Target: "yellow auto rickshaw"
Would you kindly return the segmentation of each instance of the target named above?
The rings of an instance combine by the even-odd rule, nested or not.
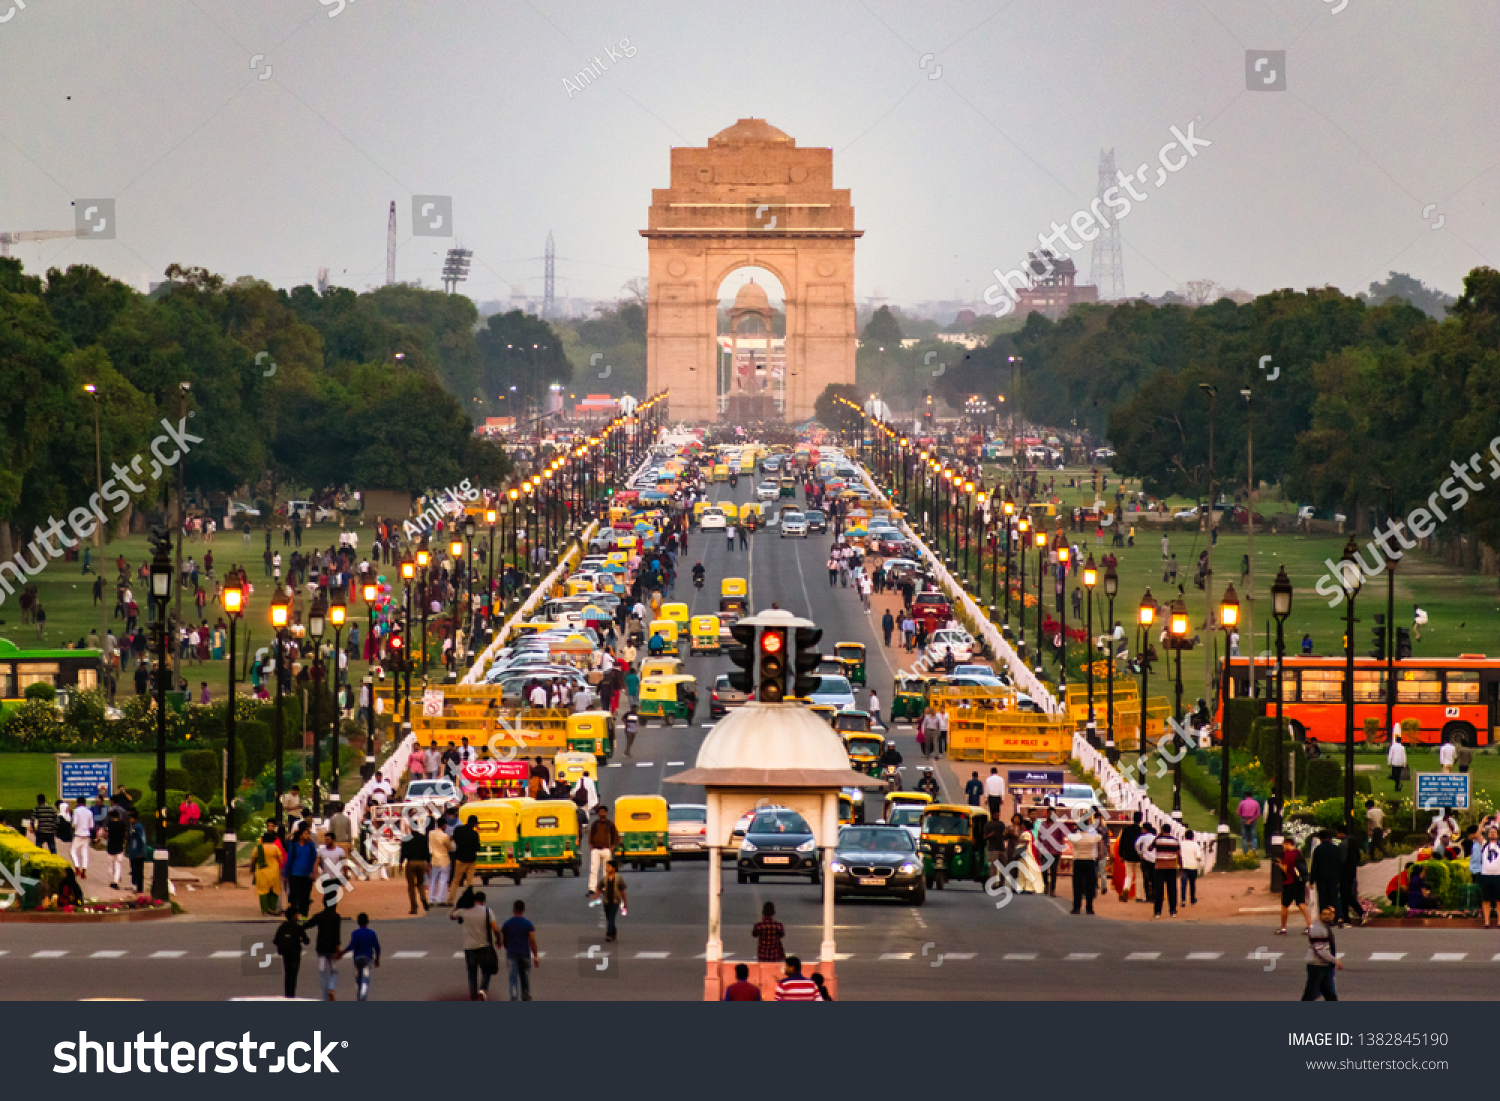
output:
[[[638,871],[654,863],[664,864],[667,870],[671,870],[671,852],[669,846],[668,804],[665,798],[655,795],[620,796],[616,801],[614,819],[621,838],[614,854],[618,861],[631,863]]]
[[[542,800],[525,805],[520,809],[518,853],[522,865],[527,871],[554,868],[561,877],[568,868],[577,876],[581,876],[581,859],[579,851],[579,824],[577,806],[570,800]]]
[[[519,810],[512,800],[481,800],[468,803],[462,808],[465,821],[470,814],[479,819],[476,827],[481,844],[474,872],[486,886],[492,877],[509,875],[518,885],[525,871],[519,861]]]
[[[641,682],[653,677],[685,675],[685,666],[679,657],[667,657],[665,658],[650,658],[642,662],[640,673]]]
[[[665,726],[672,726],[678,719],[691,724],[697,705],[697,691],[695,678],[685,675],[649,677],[641,681],[638,715],[643,726],[651,718],[660,719]]]
[[[834,648],[834,655],[844,660],[848,672],[847,676],[851,684],[862,686],[866,684],[865,660],[866,652],[866,645],[855,642],[837,642]]]
[[[566,595],[570,597],[590,594],[596,591],[593,580],[589,578],[577,578],[569,577],[566,582]]]
[[[736,523],[739,517],[739,506],[733,502],[729,501],[721,501],[716,504],[724,513],[727,523]]]
[[[831,705],[816,703],[808,704],[808,709],[822,719],[832,725],[838,710]]]
[[[607,711],[586,711],[570,715],[567,724],[566,744],[569,751],[592,754],[600,764],[606,761],[612,756],[615,717]]]
[[[764,524],[764,506],[757,502],[748,502],[740,506],[740,519],[743,524],[758,527]]]
[[[678,624],[680,631],[687,629],[691,619],[691,614],[687,603],[667,603],[662,606],[661,618],[672,620]]]
[[[591,753],[565,750],[557,753],[553,759],[553,771],[557,783],[565,783],[570,789],[576,786],[582,775],[588,775],[597,782],[598,768],[597,758]]]
[[[728,598],[733,597],[743,599],[747,597],[748,591],[748,584],[745,578],[737,577],[735,578],[725,578],[721,580],[721,598]]]
[[[679,651],[679,622],[673,619],[659,618],[651,622],[648,630],[647,653],[654,655],[677,655]],[[652,642],[659,637],[663,643],[658,647],[653,647]]]
[[[851,768],[857,771],[873,776],[879,771],[879,761],[885,749],[885,740],[881,735],[864,732],[854,732],[843,735],[843,740]]]
[[[840,825],[854,824],[856,820],[853,796],[847,793],[841,792],[838,797],[839,802],[838,821]]]
[[[703,511],[710,506],[711,502],[705,499],[694,502],[692,517],[692,523],[695,527],[700,523]]]
[[[900,806],[910,806],[925,807],[933,803],[932,797],[926,793],[917,791],[895,791],[886,793],[884,811],[884,817],[889,818],[894,808]]]
[[[869,733],[873,728],[871,716],[868,712],[851,708],[847,708],[837,712],[833,723],[835,730],[845,737],[852,733]]]
[[[719,463],[714,465],[712,472],[712,481],[716,483],[722,483],[729,481],[729,469],[727,464]]]
[[[695,616],[691,621],[690,654],[717,653],[720,648],[720,635],[721,623],[716,615]]]

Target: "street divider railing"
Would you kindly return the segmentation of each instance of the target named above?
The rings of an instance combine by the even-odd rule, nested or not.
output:
[[[960,583],[952,575],[912,526],[903,519],[898,523],[905,536],[912,542],[940,585],[955,601],[999,660],[1004,662],[1014,685],[1022,689],[1039,706],[1049,714],[1061,711],[1061,706],[1053,694],[1023,661]],[[889,509],[897,511],[892,503],[877,486],[867,470],[860,465],[860,474],[868,490]]]

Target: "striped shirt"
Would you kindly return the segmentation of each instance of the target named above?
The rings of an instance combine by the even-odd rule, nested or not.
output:
[[[49,805],[39,804],[33,812],[33,816],[35,835],[39,841],[48,838],[55,837],[57,825],[57,812],[55,808]]]
[[[817,987],[811,980],[800,975],[787,976],[778,982],[773,1000],[780,1001],[807,1001],[814,1002],[822,1000]]]
[[[1157,837],[1154,847],[1154,863],[1157,870],[1171,870],[1180,867],[1180,843],[1176,838],[1162,835]]]

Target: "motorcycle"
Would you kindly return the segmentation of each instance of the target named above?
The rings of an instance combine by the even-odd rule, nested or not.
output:
[[[886,765],[881,772],[879,778],[886,783],[888,792],[903,790],[903,783],[899,767],[895,765]]]
[[[698,575],[694,577],[694,583],[695,589],[700,590],[703,588],[704,580],[702,575]]]

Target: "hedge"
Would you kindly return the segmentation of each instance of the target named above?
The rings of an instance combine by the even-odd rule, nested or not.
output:
[[[1264,714],[1265,701],[1256,699],[1236,698],[1225,701],[1222,735],[1231,748],[1246,748],[1249,743],[1252,724],[1254,720]]]
[[[183,867],[196,867],[204,863],[213,856],[216,848],[216,842],[203,831],[192,828],[167,839],[167,849],[169,856],[169,865]]]
[[[220,749],[196,749],[184,751],[181,755],[182,769],[189,775],[186,787],[193,795],[206,802],[212,801],[221,792],[222,760]]]
[[[43,896],[54,894],[70,864],[66,858],[54,855],[30,842],[20,832],[0,826],[0,861],[21,877],[39,880],[38,885],[24,885],[21,902],[22,909],[33,909]]]
[[[1343,795],[1342,775],[1343,770],[1339,762],[1329,757],[1321,757],[1309,762],[1307,770],[1306,801],[1310,803],[1316,803]]]
[[[237,723],[236,738],[237,745],[243,747],[244,759],[243,777],[256,778],[272,762],[274,754],[271,728],[265,723],[258,720]]]
[[[1435,910],[1463,911],[1471,909],[1478,899],[1472,897],[1472,877],[1466,860],[1443,861],[1431,860],[1419,862],[1415,867],[1421,867],[1425,892],[1433,901]]]

